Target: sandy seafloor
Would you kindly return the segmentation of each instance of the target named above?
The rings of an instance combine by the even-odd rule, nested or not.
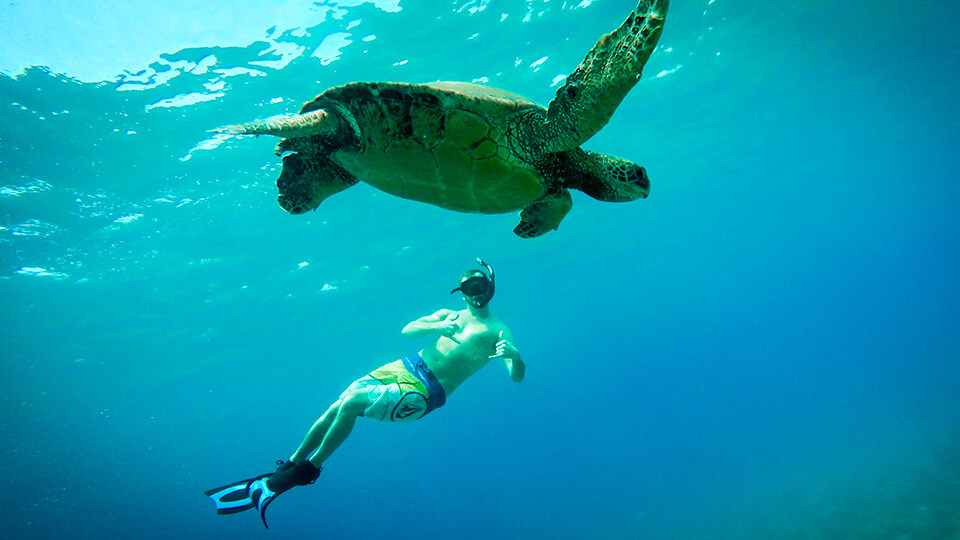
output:
[[[648,200],[610,205],[574,192],[574,208],[557,231],[530,241],[512,235],[517,215],[458,214],[356,185],[303,216],[289,216],[276,205],[274,139],[213,136],[211,128],[293,112],[324,89],[353,81],[477,81],[546,103],[599,37],[619,24],[634,5],[630,0],[542,1],[148,2],[14,2],[0,5],[0,448],[2,536],[12,539],[190,538],[609,539],[960,539],[960,78],[960,11],[954,2],[861,2],[673,1],[658,51],[608,125],[583,146],[642,163],[653,186]],[[406,322],[460,302],[447,293],[478,255],[496,267],[498,282],[492,310],[512,327],[528,373],[520,386],[491,364],[422,421],[399,426],[362,420],[315,485],[286,493],[270,507],[270,531],[254,514],[218,517],[203,490],[272,469],[274,460],[287,457],[315,418],[354,378],[427,344],[399,335]]]

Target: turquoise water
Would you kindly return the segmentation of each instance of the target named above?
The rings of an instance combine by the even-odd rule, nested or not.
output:
[[[659,49],[610,123],[584,146],[644,164],[653,184],[648,200],[610,205],[574,192],[574,208],[557,231],[530,241],[512,235],[517,216],[458,214],[356,185],[303,216],[288,216],[276,205],[274,139],[213,137],[210,128],[294,111],[328,87],[359,80],[486,82],[546,104],[600,35],[615,28],[634,5],[630,0],[349,2],[183,3],[176,9],[144,2],[6,3],[0,9],[0,262],[2,398],[0,402],[0,504],[7,538],[542,538],[547,539],[960,538],[960,129],[960,10],[953,3],[673,1]],[[218,517],[203,490],[272,469],[273,460],[289,456],[310,424],[354,378],[425,345],[399,335],[406,322],[459,302],[447,293],[477,255],[494,265],[499,280],[493,311],[513,328],[528,374],[519,386],[493,363],[451,396],[444,408],[413,424],[394,425],[362,420],[313,487],[293,489],[271,506],[269,532],[254,514]]]

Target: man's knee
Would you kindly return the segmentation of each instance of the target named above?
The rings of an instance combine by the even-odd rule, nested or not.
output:
[[[342,398],[340,410],[340,416],[346,416],[353,417],[362,416],[368,404],[367,392],[363,390],[351,390],[345,394]]]

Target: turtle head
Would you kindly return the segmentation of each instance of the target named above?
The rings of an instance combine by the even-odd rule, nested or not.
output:
[[[283,168],[277,182],[279,192],[278,203],[284,210],[291,214],[298,215],[317,208],[323,199],[322,195],[313,193],[315,184],[309,161],[298,154],[290,154],[283,157]]]
[[[355,178],[324,155],[305,155],[295,153],[284,156],[282,171],[277,181],[279,193],[278,202],[283,209],[291,214],[301,214],[311,210],[315,210],[324,199],[357,183]]]
[[[630,161],[616,157],[577,149],[565,155],[569,160],[561,173],[566,187],[579,190],[596,199],[607,202],[627,202],[647,197],[650,190],[650,182],[645,168]]]

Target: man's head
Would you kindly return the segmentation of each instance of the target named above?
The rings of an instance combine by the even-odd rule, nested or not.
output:
[[[490,277],[479,270],[467,270],[462,274],[460,282],[460,287],[452,290],[451,294],[458,291],[462,293],[465,301],[469,304],[478,309],[486,306],[493,297],[495,290],[495,276],[492,268],[480,259],[476,259],[478,263],[486,268]]]

